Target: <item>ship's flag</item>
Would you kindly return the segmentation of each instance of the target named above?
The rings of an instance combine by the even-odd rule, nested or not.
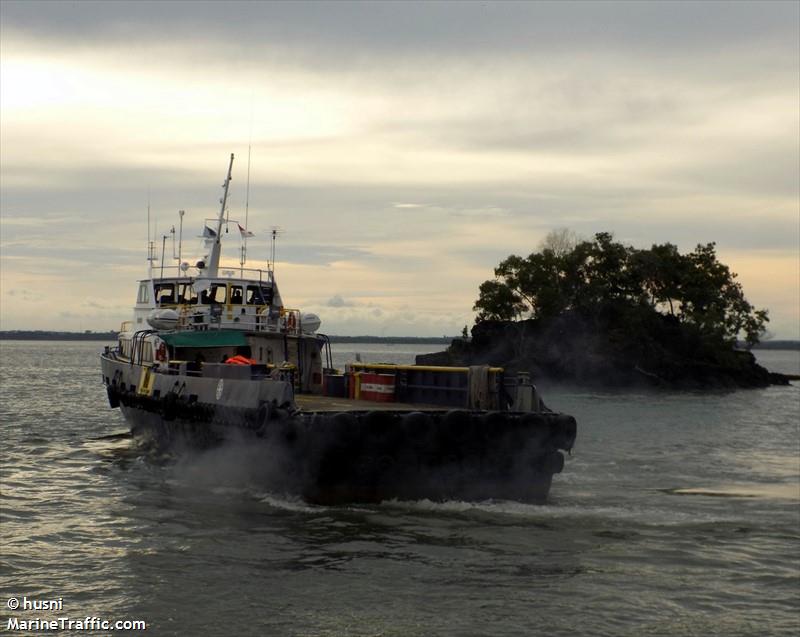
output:
[[[247,230],[237,223],[238,228],[241,234],[241,237],[244,238],[253,237],[254,235],[252,232]]]

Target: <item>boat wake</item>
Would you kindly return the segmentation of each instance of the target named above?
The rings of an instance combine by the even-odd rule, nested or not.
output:
[[[288,494],[266,493],[254,493],[253,495],[259,502],[268,506],[271,508],[294,513],[299,513],[318,514],[324,512],[329,511],[330,507],[308,503],[299,496]]]
[[[662,493],[679,496],[701,496],[717,498],[755,498],[788,499],[796,500],[800,499],[800,486],[793,484],[748,484],[721,486],[710,488],[679,488],[659,489]]]
[[[132,432],[128,431],[105,435],[88,439],[89,442],[110,441],[125,440],[129,440],[133,438]]]

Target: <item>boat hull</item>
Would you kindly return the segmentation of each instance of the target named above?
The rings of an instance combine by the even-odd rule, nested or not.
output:
[[[262,386],[267,381],[247,380],[235,392],[239,399],[233,404],[225,400],[226,385],[218,392],[214,384],[188,377],[156,378],[152,387],[183,386],[183,392],[144,392],[131,381],[144,372],[117,361],[105,360],[104,371],[110,403],[120,407],[136,438],[163,447],[208,447],[225,442],[263,449],[265,461],[274,464],[266,487],[296,493],[313,503],[376,502],[388,499],[460,499],[475,500],[498,498],[540,503],[546,501],[554,474],[561,472],[565,460],[562,452],[571,450],[576,428],[574,418],[550,412],[538,413],[423,409],[399,405],[366,410],[312,412],[296,410],[294,405],[257,397],[283,394],[286,388],[274,387],[266,392]],[[244,393],[256,398],[242,401]]]

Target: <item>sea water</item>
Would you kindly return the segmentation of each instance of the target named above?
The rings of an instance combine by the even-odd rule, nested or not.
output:
[[[232,448],[154,457],[134,447],[119,411],[108,408],[97,361],[102,344],[89,342],[1,342],[0,347],[0,557],[2,625],[36,618],[105,621],[146,621],[148,635],[305,635],[309,636],[688,635],[800,635],[800,386],[721,392],[603,392],[560,386],[542,388],[548,406],[575,415],[579,426],[577,444],[562,473],[555,477],[548,505],[538,506],[506,501],[465,502],[391,501],[376,505],[321,507],[259,487],[257,450]],[[405,363],[439,346],[349,344],[333,347],[337,365],[359,353],[364,361]],[[758,358],[773,371],[800,373],[799,352],[759,351]],[[61,600],[61,607],[13,608],[14,604]]]

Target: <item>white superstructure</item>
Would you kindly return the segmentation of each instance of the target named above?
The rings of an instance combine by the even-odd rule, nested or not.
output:
[[[121,355],[165,364],[176,356],[172,343],[176,334],[216,331],[237,331],[245,337],[250,358],[260,364],[292,364],[303,371],[300,390],[314,391],[321,386],[320,351],[328,339],[316,334],[321,322],[318,316],[285,307],[275,279],[273,267],[263,270],[244,267],[244,256],[239,267],[226,268],[221,265],[222,237],[225,224],[234,223],[244,236],[253,236],[234,221],[226,220],[227,203],[234,156],[232,153],[224,185],[219,213],[211,227],[204,225],[203,236],[207,253],[192,265],[185,261],[173,266],[164,266],[162,246],[162,265],[154,268],[153,245],[151,241],[148,252],[149,278],[139,280],[132,320],[122,323],[119,346]]]

